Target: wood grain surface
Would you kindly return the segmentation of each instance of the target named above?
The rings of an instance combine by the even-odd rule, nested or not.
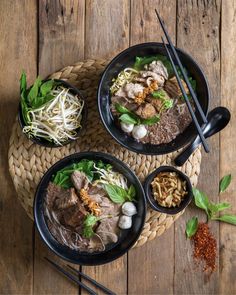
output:
[[[232,114],[231,124],[221,133],[209,140],[211,153],[203,156],[199,188],[205,191],[213,201],[226,201],[232,204],[231,212],[236,213],[236,163],[234,152],[236,142],[235,138],[236,124],[235,120],[236,104],[234,97],[236,90],[235,78],[236,58],[236,0],[122,0],[39,0],[0,0],[0,133],[1,139],[0,154],[0,294],[84,294],[84,292],[60,275],[44,260],[45,256],[50,257],[63,264],[62,260],[54,256],[42,242],[24,211],[16,200],[15,192],[8,171],[7,155],[9,135],[15,116],[19,99],[19,79],[21,70],[25,68],[30,84],[39,73],[43,78],[62,67],[86,58],[109,58],[131,45],[149,41],[159,41],[162,33],[154,15],[154,8],[158,9],[168,28],[170,35],[176,44],[194,57],[206,73],[212,94],[210,105],[211,109],[221,104],[229,108]],[[80,268],[86,273],[119,294],[236,294],[236,232],[234,226],[211,221],[210,227],[217,239],[218,247],[217,270],[209,280],[193,263],[191,243],[185,239],[185,221],[196,214],[204,222],[205,216],[202,212],[191,205],[177,222],[160,237],[139,248],[132,249],[129,253],[112,263],[101,266]],[[218,196],[218,184],[220,177],[230,173],[234,176],[229,191]]]

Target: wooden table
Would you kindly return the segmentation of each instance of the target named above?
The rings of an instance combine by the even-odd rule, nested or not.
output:
[[[229,201],[232,205],[232,211],[236,214],[236,179],[233,183],[227,193],[218,196],[218,181],[224,174],[231,173],[236,178],[235,136],[236,88],[235,78],[236,60],[236,0],[86,0],[71,1],[67,0],[0,0],[0,121],[1,138],[0,153],[0,269],[0,294],[79,294],[78,288],[62,277],[44,261],[43,256],[53,256],[41,241],[31,222],[17,200],[13,185],[8,172],[8,163],[7,156],[9,135],[16,113],[19,100],[19,79],[21,70],[25,69],[31,83],[38,73],[43,77],[60,68],[86,58],[110,57],[131,45],[143,42],[160,40],[161,31],[154,14],[154,8],[157,8],[167,24],[170,33],[177,46],[191,54],[200,63],[208,78],[212,94],[211,108],[221,104],[228,107],[233,115],[230,125],[220,134],[210,140],[211,153],[203,157],[199,187],[207,192],[212,200]],[[114,262],[107,265],[96,267],[82,267],[84,271],[120,294],[236,294],[236,227],[213,221],[210,225],[217,238],[218,247],[217,270],[208,282],[204,279],[204,275],[193,265],[190,242],[186,241],[184,233],[186,220],[196,213],[202,221],[206,216],[192,205],[176,223],[159,238],[131,251],[126,255]]]

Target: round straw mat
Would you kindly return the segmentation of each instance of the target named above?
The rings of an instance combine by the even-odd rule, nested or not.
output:
[[[158,156],[149,156],[134,153],[122,147],[114,141],[104,128],[100,121],[97,109],[96,96],[96,92],[100,76],[107,62],[104,60],[86,60],[67,67],[49,76],[52,78],[64,79],[81,89],[87,99],[88,105],[88,118],[87,129],[84,135],[76,141],[66,146],[59,148],[47,148],[34,144],[23,135],[17,121],[15,122],[10,139],[9,152],[9,167],[11,176],[19,199],[22,205],[31,219],[33,219],[33,203],[35,190],[41,178],[47,169],[53,164],[67,155],[77,152],[90,150],[106,152],[111,154],[123,161],[134,171],[141,181],[156,168],[162,165],[170,164],[176,153]],[[171,226],[174,222],[181,214],[173,216],[159,213],[148,208],[146,222],[142,233],[135,246],[140,246],[160,235]],[[181,169],[184,172],[189,176],[193,185],[197,185],[197,180],[200,172],[201,152],[198,148]]]

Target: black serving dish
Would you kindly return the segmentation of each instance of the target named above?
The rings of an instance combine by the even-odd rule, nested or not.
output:
[[[154,145],[150,144],[143,144],[138,142],[130,136],[123,132],[115,123],[112,115],[110,111],[110,87],[112,84],[112,79],[117,76],[119,72],[125,68],[134,64],[136,56],[152,56],[158,54],[166,55],[164,47],[162,43],[151,42],[135,45],[125,50],[115,57],[107,66],[102,76],[100,81],[97,95],[98,99],[98,107],[101,119],[106,129],[116,141],[126,148],[137,153],[153,155],[157,155],[169,153],[175,151],[193,141],[193,140],[197,134],[197,132],[193,123],[181,134],[176,137],[173,141],[167,144]],[[208,83],[206,78],[201,68],[193,58],[182,50],[176,48],[178,54],[183,65],[191,76],[197,81],[197,95],[200,104],[205,114],[207,115],[210,95]],[[199,122],[201,122],[198,112],[196,113]]]
[[[142,186],[139,180],[126,164],[109,154],[94,152],[80,152],[82,153],[77,153],[64,158],[55,164],[46,172],[38,186],[35,196],[34,205],[34,217],[36,226],[42,239],[53,252],[62,258],[73,263],[83,265],[97,265],[110,262],[125,254],[135,243],[140,235],[145,222],[146,210],[146,200]],[[101,160],[114,166],[114,169],[123,174],[127,179],[129,184],[133,184],[135,186],[137,194],[137,201],[136,206],[138,213],[133,216],[133,224],[131,229],[126,230],[122,230],[121,236],[116,244],[112,245],[112,247],[106,249],[105,251],[92,253],[80,252],[73,250],[68,247],[61,244],[53,237],[48,228],[44,214],[44,201],[47,187],[53,175],[59,170],[66,166],[84,159]]]
[[[30,137],[25,133],[24,133],[27,138],[33,142],[42,146],[49,147],[49,148],[60,147],[68,144],[75,140],[77,140],[78,137],[82,135],[85,130],[86,123],[87,119],[87,103],[79,89],[75,87],[67,82],[63,80],[57,79],[52,79],[57,82],[58,82],[65,87],[70,89],[70,92],[74,94],[74,95],[78,95],[84,102],[84,106],[82,112],[81,127],[77,129],[79,130],[77,132],[76,139],[69,139],[66,141],[61,144],[63,145],[59,145],[53,142],[50,142],[45,139],[34,137]],[[26,125],[23,118],[21,104],[20,102],[18,112],[18,117],[19,123],[22,129],[26,126]],[[49,80],[49,79],[42,81],[45,82]]]
[[[158,168],[149,175],[145,180],[144,184],[144,188],[145,194],[149,203],[152,208],[153,209],[162,213],[171,214],[173,215],[178,213],[183,210],[189,205],[192,200],[193,196],[192,187],[191,183],[188,177],[184,173],[177,169],[171,166],[161,166]],[[178,207],[169,207],[171,208],[164,207],[158,204],[156,200],[153,197],[151,185],[152,180],[161,172],[176,172],[180,177],[182,180],[186,181],[186,185],[188,193],[182,201]]]

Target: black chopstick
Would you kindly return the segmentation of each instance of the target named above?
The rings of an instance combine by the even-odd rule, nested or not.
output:
[[[112,291],[96,281],[87,275],[76,269],[69,265],[66,266],[68,267],[83,278],[87,280],[103,291],[104,291],[104,293],[112,295],[116,295],[116,293],[112,292]]]
[[[169,35],[165,27],[165,25],[161,18],[156,9],[155,10],[156,14],[158,19],[160,23],[167,40],[170,46],[172,52],[175,58],[180,69],[184,79],[186,83],[197,109],[203,121],[203,123],[207,123],[207,119],[199,103],[195,93],[189,81],[182,64],[177,53]]]
[[[82,288],[88,292],[89,294],[93,295],[97,295],[97,293],[83,283],[77,278],[73,276],[73,275],[66,271],[60,266],[46,257],[45,258],[46,260],[53,265],[56,269],[62,273],[68,278],[77,284]]]
[[[170,61],[176,77],[180,88],[186,103],[189,111],[191,115],[193,121],[197,130],[203,145],[206,153],[210,152],[209,151],[209,148],[207,144],[206,140],[203,134],[202,130],[200,126],[193,110],[186,93],[182,83],[175,65],[172,58],[169,50],[163,38],[162,36],[162,38],[163,44],[167,53],[168,57]]]

